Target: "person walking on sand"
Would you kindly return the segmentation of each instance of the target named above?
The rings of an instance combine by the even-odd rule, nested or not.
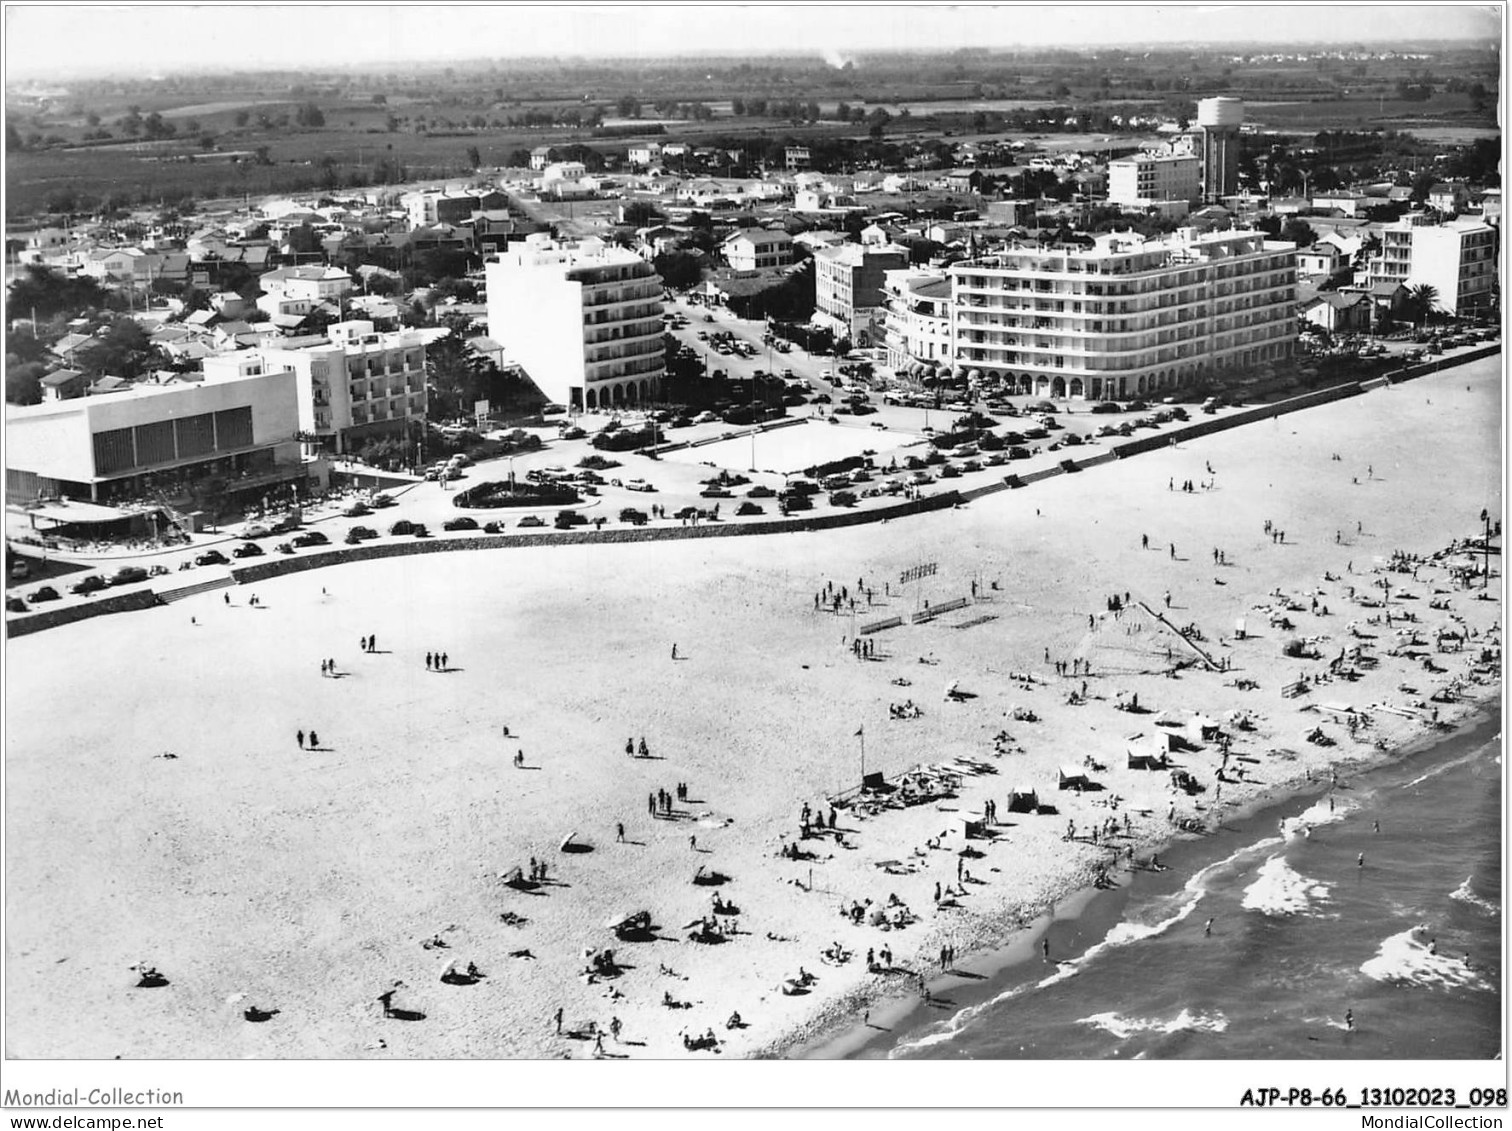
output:
[[[1344,1019],[1346,1030],[1352,1032],[1354,1029],[1354,1017],[1352,1009],[1347,1009]]]
[[[625,830],[623,822],[617,822],[616,825],[618,843],[624,843],[625,839]]]
[[[1364,853],[1360,852],[1357,858],[1357,868],[1363,868],[1365,860]]]
[[[697,852],[696,835],[690,835],[689,842],[690,846],[690,850]]]
[[[1204,933],[1205,937],[1210,937],[1214,919],[1210,917],[1207,920],[1204,929]]]
[[[297,731],[297,742],[300,748],[304,749],[304,743],[305,735],[302,729]]]
[[[1043,960],[1049,961],[1050,955],[1050,946],[1047,937],[1042,938],[1041,947]]]
[[[315,750],[319,744],[317,734],[312,730],[309,734],[309,747],[311,750]]]
[[[678,648],[676,643],[674,641],[671,651],[671,659],[675,661],[678,659]]]
[[[433,666],[433,657],[431,652],[427,652],[425,656],[425,662],[427,670],[431,670]]]
[[[560,1035],[562,1031],[563,1015],[563,1010],[560,1006],[554,1014],[554,1018],[556,1034]]]
[[[449,655],[442,652],[440,660],[440,666],[443,671],[449,670]]]

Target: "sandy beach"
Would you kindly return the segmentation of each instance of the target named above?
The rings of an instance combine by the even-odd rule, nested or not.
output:
[[[1373,759],[1497,689],[1470,670],[1483,647],[1500,649],[1500,557],[1485,601],[1450,578],[1463,552],[1410,572],[1386,572],[1393,550],[1428,556],[1480,531],[1480,509],[1501,514],[1501,358],[907,520],[820,533],[428,555],[321,569],[143,612],[97,618],[8,642],[6,757],[6,1055],[27,1058],[356,1058],[739,1057],[796,1053],[889,995],[915,995],[949,945],[959,966],[1018,935],[1051,902],[1087,886],[1112,856],[1146,859],[1188,819],[1209,824],[1223,811]],[[1157,740],[1159,713],[1217,720],[1233,742],[1226,781],[1217,737],[1171,755],[1204,789],[1175,791],[1168,772],[1128,769],[1127,749]],[[864,764],[892,781],[921,766],[951,795],[905,808],[854,804]],[[1375,663],[1289,698],[1281,690],[1354,646]],[[1156,616],[1108,608],[1115,593],[1201,632],[1211,671]],[[704,945],[687,938],[719,893],[736,932]],[[826,585],[874,591],[854,615],[814,609]],[[965,858],[961,821],[991,801],[999,821]],[[852,655],[852,627],[894,615],[906,623],[874,634],[874,657]],[[655,938],[619,943],[605,924],[644,909]],[[1031,786],[1056,814],[1009,813],[1012,787]],[[837,795],[835,831],[799,839],[804,804],[826,817]],[[1083,766],[1100,791],[1058,791],[1057,768]],[[1452,624],[1468,634],[1463,651],[1437,653],[1433,631]],[[546,880],[527,892],[504,879],[545,860]],[[589,980],[585,953],[609,947],[617,968]],[[647,799],[682,782],[688,796],[654,817]],[[139,990],[128,966],[153,964],[170,984]],[[964,596],[966,606],[918,625],[910,614]],[[1284,642],[1311,637],[1320,659],[1283,657]],[[399,983],[391,1002],[423,1020],[386,1018],[377,997]],[[473,985],[441,982],[450,964],[485,975]],[[681,1036],[709,1031],[719,1050],[688,1051]],[[1356,732],[1323,703],[1371,714]],[[931,562],[935,575],[900,588],[902,571]],[[874,908],[909,922],[884,930],[867,922]],[[886,949],[891,969],[870,974],[865,955]],[[249,1005],[280,1011],[263,1025],[242,1019]],[[894,719],[889,707],[912,700],[920,716]],[[1090,829],[1112,818],[1118,831],[1093,843]],[[816,978],[799,993],[784,992],[803,969]],[[446,652],[448,671],[429,670],[425,654]],[[1458,679],[1458,703],[1429,701]],[[1136,694],[1143,714],[1116,708]]]

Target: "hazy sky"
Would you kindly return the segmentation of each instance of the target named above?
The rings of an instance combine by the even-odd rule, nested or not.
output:
[[[720,3],[645,5],[262,5],[258,4],[78,6],[22,3],[6,7],[5,56],[8,78],[42,78],[111,71],[142,76],[183,67],[265,68],[550,55],[662,55],[734,50],[830,53],[898,48],[1128,45],[1197,42],[1305,42],[1342,45],[1420,39],[1501,40],[1501,12],[1495,6],[1446,4],[1104,5],[934,4],[731,5]]]

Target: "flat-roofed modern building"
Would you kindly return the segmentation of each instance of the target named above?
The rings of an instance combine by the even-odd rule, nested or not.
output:
[[[530,236],[485,265],[489,337],[500,343],[553,402],[588,411],[655,400],[665,368],[665,347],[662,322],[662,280],[652,266],[634,253],[593,238],[574,243],[556,243],[543,236]]]
[[[954,355],[957,366],[1000,379],[1015,392],[1085,399],[1128,398],[1186,385],[1213,373],[1285,358],[1293,352],[1297,334],[1295,312],[1295,244],[1267,239],[1261,231],[1200,232],[1185,227],[1167,238],[1146,240],[1134,234],[1103,234],[1091,245],[1023,246],[951,266]]]
[[[298,428],[305,437],[315,437],[326,450],[341,455],[353,450],[354,441],[371,436],[417,436],[426,416],[427,400],[424,339],[415,331],[375,333],[372,321],[353,320],[329,326],[326,341],[295,348],[275,347],[229,353],[206,358],[202,365],[208,380],[230,376],[255,368],[291,370],[296,378]]]
[[[1141,154],[1108,162],[1108,201],[1125,208],[1144,208],[1157,202],[1190,201],[1198,198],[1201,192],[1200,160],[1197,156],[1181,154],[1165,155]]]
[[[296,436],[298,425],[295,374],[289,369],[258,370],[241,376],[164,386],[138,385],[112,394],[6,409],[6,497],[12,502],[61,497],[108,503],[161,495],[179,497],[194,483],[208,479],[224,480],[227,495],[251,495],[300,482],[308,475]]]
[[[1431,286],[1437,294],[1436,308],[1454,317],[1491,304],[1496,280],[1496,228],[1475,219],[1452,220],[1438,225],[1422,215],[1405,217],[1380,229],[1381,251],[1369,263],[1367,285],[1398,284],[1409,287]]]
[[[952,351],[950,308],[951,300],[951,281],[943,271],[927,272],[904,269],[886,271],[884,282],[885,309],[884,326],[888,365],[895,368],[914,363],[937,363],[949,367]]]
[[[816,310],[814,321],[852,339],[857,346],[868,346],[881,339],[882,335],[876,320],[883,302],[883,285],[886,272],[908,267],[909,254],[906,248],[895,245],[867,246],[851,243],[843,243],[835,246],[817,248],[814,253]]]

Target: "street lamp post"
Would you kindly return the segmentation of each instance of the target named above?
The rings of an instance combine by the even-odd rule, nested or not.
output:
[[[1484,565],[1482,583],[1483,590],[1488,586],[1489,576],[1490,534],[1490,515],[1487,508],[1483,508],[1481,514],[1484,530],[1483,553]]]

